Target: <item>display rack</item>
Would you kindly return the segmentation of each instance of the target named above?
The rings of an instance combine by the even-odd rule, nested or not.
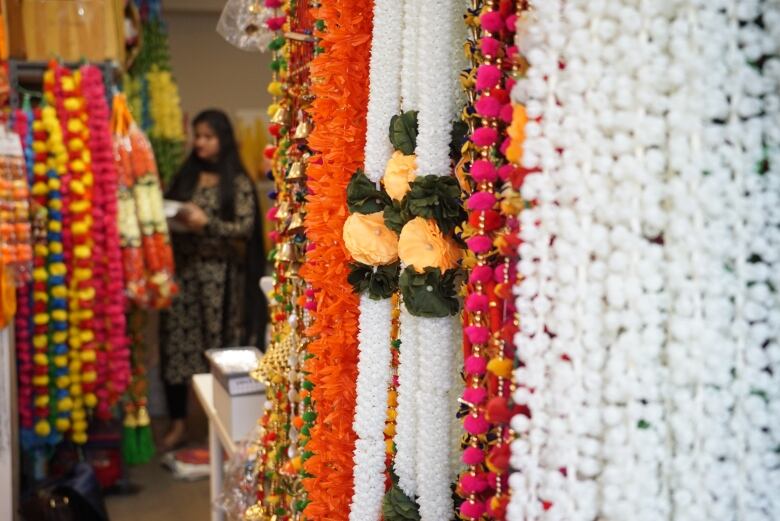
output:
[[[43,75],[49,66],[49,62],[37,61],[27,61],[10,59],[8,63],[8,73],[10,88],[10,104],[12,108],[21,108],[22,94],[25,90],[38,92],[42,90]],[[121,80],[121,69],[117,62],[111,61],[95,62],[94,65],[100,68],[103,75],[107,96],[113,96],[114,88]],[[74,69],[88,62],[67,62],[62,64],[70,68]]]

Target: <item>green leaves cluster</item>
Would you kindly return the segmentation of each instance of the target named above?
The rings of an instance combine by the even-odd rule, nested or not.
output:
[[[426,267],[423,273],[419,273],[411,266],[405,269],[401,275],[399,285],[404,301],[405,306],[412,315],[429,318],[440,318],[455,315],[459,312],[460,306],[457,291],[463,281],[463,272],[459,269],[450,269],[442,274],[440,268]]]
[[[351,263],[348,277],[348,281],[352,286],[355,293],[360,294],[367,291],[370,298],[374,300],[379,300],[389,298],[398,290],[398,284],[400,268],[400,263],[396,262],[386,266],[377,266],[376,268],[360,263]]]

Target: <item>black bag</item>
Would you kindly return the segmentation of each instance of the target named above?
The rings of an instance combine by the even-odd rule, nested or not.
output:
[[[91,466],[83,461],[76,464],[66,476],[45,483],[32,492],[30,496],[22,502],[20,513],[24,521],[109,521],[100,485]]]

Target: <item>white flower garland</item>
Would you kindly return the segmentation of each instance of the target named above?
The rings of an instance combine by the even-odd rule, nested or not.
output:
[[[417,399],[417,393],[419,378],[418,362],[419,358],[417,341],[418,335],[417,330],[418,320],[410,315],[403,303],[400,310],[399,325],[399,338],[401,342],[398,364],[398,399],[395,441],[396,453],[394,460],[394,470],[399,479],[399,486],[408,497],[413,498],[417,495],[417,437],[417,424],[418,420]]]
[[[403,26],[401,48],[402,63],[401,72],[401,102],[403,111],[417,110],[419,104],[418,81],[418,56],[419,52],[418,41],[420,29],[419,18],[420,7],[423,3],[418,0],[403,0]]]
[[[369,95],[367,111],[367,125],[365,151],[365,175],[376,184],[382,177],[387,163],[393,151],[392,145],[388,138],[387,131],[391,118],[400,110],[402,54],[398,51],[402,44],[403,10],[397,0],[375,0],[369,72]]]
[[[422,521],[444,521],[452,518],[454,509],[450,487],[452,472],[451,458],[452,404],[458,398],[451,393],[454,351],[459,343],[458,322],[452,318],[430,319],[409,315],[409,322],[417,322],[413,327],[416,332],[415,345],[418,353],[417,420],[416,460],[418,501]],[[450,176],[451,172],[449,149],[451,124],[456,115],[453,111],[458,85],[450,62],[453,47],[461,44],[456,39],[458,25],[451,15],[442,18],[442,13],[465,12],[466,4],[460,0],[426,0],[419,2],[417,38],[418,131],[416,152],[418,175]]]
[[[511,498],[508,510],[508,519],[536,520],[546,518],[572,518],[573,502],[559,469],[571,463],[565,452],[556,455],[554,433],[568,430],[565,409],[572,404],[562,400],[557,403],[554,395],[555,373],[562,377],[570,366],[560,363],[560,352],[554,355],[551,334],[557,330],[551,304],[558,302],[554,280],[559,273],[576,271],[566,259],[559,267],[557,254],[551,249],[551,239],[560,232],[556,214],[558,206],[557,174],[563,169],[562,156],[555,151],[564,114],[561,107],[559,62],[567,33],[561,15],[563,3],[559,0],[530,3],[534,14],[534,23],[526,27],[518,25],[518,49],[529,61],[530,69],[513,91],[514,100],[525,105],[529,118],[524,146],[523,166],[530,169],[539,168],[539,173],[532,173],[525,178],[521,195],[527,200],[537,200],[537,205],[521,212],[520,236],[523,242],[520,248],[518,270],[520,282],[516,288],[516,305],[520,320],[520,329],[515,338],[518,357],[523,366],[515,371],[516,390],[512,396],[516,404],[529,406],[531,417],[520,414],[512,419],[511,426],[518,437],[511,445],[511,464],[517,471],[510,476]],[[553,507],[546,512],[543,507],[542,501],[554,502]],[[566,313],[561,306],[559,313],[565,318]]]
[[[354,490],[349,517],[350,521],[376,520],[380,518],[385,488],[385,449],[384,432],[386,420],[387,394],[391,378],[392,299],[372,300],[366,293],[360,297],[358,346],[359,356],[354,428],[357,437],[354,455]],[[400,87],[401,61],[398,49],[401,43],[402,15],[395,0],[375,0],[369,78],[369,96],[367,114],[367,129],[365,149],[365,175],[376,184],[384,174],[385,166],[392,153],[392,147],[387,137],[387,129],[390,119],[400,109]]]
[[[374,300],[364,293],[360,299],[359,333],[358,340],[359,353],[356,406],[354,428],[357,437],[354,455],[354,493],[349,517],[350,521],[379,520],[385,488],[385,449],[384,434],[387,406],[387,393],[391,377],[391,340],[392,304],[391,299]]]

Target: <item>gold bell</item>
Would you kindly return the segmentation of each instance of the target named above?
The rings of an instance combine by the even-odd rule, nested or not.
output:
[[[271,122],[277,124],[281,125],[285,123],[288,117],[288,113],[287,109],[282,107],[282,108],[277,109],[272,118],[271,117]]]
[[[286,177],[287,181],[297,181],[303,179],[304,175],[304,171],[303,164],[299,161],[294,161],[291,166]]]
[[[311,123],[308,118],[304,118],[297,126],[294,135],[294,139],[303,139],[307,138],[311,131]]]
[[[293,216],[287,228],[288,231],[296,231],[302,229],[304,225],[303,218],[300,213],[293,214]]]
[[[276,215],[276,219],[281,221],[289,217],[289,204],[286,200],[278,205]]]
[[[294,248],[292,244],[286,241],[281,247],[279,251],[276,256],[277,260],[288,262],[292,261],[295,257]]]

